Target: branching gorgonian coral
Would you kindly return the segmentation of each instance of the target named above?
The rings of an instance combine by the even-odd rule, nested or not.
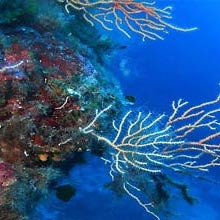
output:
[[[109,156],[104,158],[105,162],[110,163],[110,174],[113,180],[120,174],[123,187],[125,192],[139,203],[147,212],[160,219],[158,215],[154,212],[154,204],[150,201],[142,201],[138,195],[142,190],[139,186],[140,177],[143,173],[156,175],[165,173],[168,170],[176,172],[180,172],[193,170],[200,171],[208,171],[210,167],[220,166],[220,144],[219,140],[220,136],[220,95],[216,99],[190,107],[188,107],[188,103],[181,100],[172,103],[172,113],[168,116],[164,114],[155,117],[152,113],[145,114],[141,112],[135,114],[130,110],[119,120],[111,122],[113,130],[111,135],[107,136],[103,136],[94,131],[93,127],[97,120],[107,111],[112,107],[110,106],[95,114],[94,120],[85,127],[79,130],[85,134],[91,134],[99,140],[109,146]]]
[[[99,23],[104,29],[108,30],[112,30],[114,26],[125,35],[130,38],[131,36],[130,32],[136,33],[142,36],[143,41],[146,39],[156,40],[154,39],[163,39],[163,33],[168,33],[169,29],[173,29],[179,31],[183,31],[183,32],[195,30],[197,28],[182,28],[172,25],[168,20],[172,18],[171,13],[172,7],[168,6],[164,8],[157,7],[155,2],[142,1],[132,0],[56,0],[59,2],[65,3],[65,8],[68,13],[70,13],[71,9],[82,12],[83,17],[87,22],[93,26],[95,23]]]

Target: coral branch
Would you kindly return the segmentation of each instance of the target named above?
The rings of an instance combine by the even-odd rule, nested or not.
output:
[[[23,59],[22,61],[19,62],[13,65],[5,66],[1,68],[0,69],[0,73],[3,72],[8,71],[6,70],[14,69],[18,67],[24,63]]]
[[[153,203],[145,203],[136,195],[135,191],[142,191],[138,186],[137,174],[134,178],[130,177],[130,170],[136,170],[141,173],[156,174],[165,172],[165,168],[173,171],[194,170],[208,171],[209,167],[220,166],[220,145],[219,141],[220,133],[220,95],[216,99],[187,108],[188,102],[184,102],[180,100],[176,103],[174,101],[172,105],[173,111],[168,118],[165,114],[154,117],[149,113],[145,116],[141,111],[137,115],[130,111],[125,114],[119,122],[113,121],[112,125],[115,135],[110,137],[105,137],[96,133],[91,126],[98,120],[103,113],[110,109],[110,106],[97,113],[93,121],[87,126],[84,129],[80,128],[81,132],[88,134],[89,132],[100,141],[106,143],[109,147],[110,159],[104,159],[106,163],[110,163],[110,174],[113,180],[115,175],[121,175],[124,181],[123,186],[126,193],[133,198],[150,214],[159,219],[161,219],[151,210]]]
[[[82,12],[84,18],[87,22],[93,26],[95,23],[99,23],[104,29],[108,30],[112,30],[113,25],[120,31],[124,34],[129,38],[131,37],[129,31],[136,33],[142,36],[142,40],[149,39],[154,40],[159,39],[163,39],[163,33],[168,33],[168,29],[172,29],[185,32],[195,30],[198,28],[181,28],[173,25],[166,21],[172,18],[171,13],[172,7],[168,6],[161,9],[155,6],[155,2],[149,2],[129,0],[68,0],[56,0],[59,2],[65,2],[65,9],[69,14],[71,9]]]

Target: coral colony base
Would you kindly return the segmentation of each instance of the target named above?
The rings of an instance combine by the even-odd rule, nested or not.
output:
[[[150,113],[141,112],[137,113],[127,110],[125,99],[117,83],[106,69],[105,64],[109,62],[104,54],[125,48],[99,36],[94,26],[98,22],[105,30],[117,29],[130,38],[132,32],[138,34],[144,39],[163,39],[163,33],[168,33],[168,28],[180,31],[191,31],[197,28],[182,29],[167,22],[171,17],[170,11],[171,7],[161,9],[156,7],[156,3],[118,0],[94,1],[85,0],[79,1],[69,0],[47,1],[23,1],[19,0],[11,2],[4,0],[0,4],[1,13],[0,68],[0,220],[28,219],[35,206],[41,199],[45,199],[64,175],[77,163],[84,152],[90,151],[103,159],[105,163],[109,164],[109,173],[112,178],[111,188],[115,193],[128,195],[136,201],[147,213],[161,220],[159,209],[162,203],[168,199],[169,191],[164,191],[164,186],[168,185],[180,191],[182,198],[191,204],[193,200],[187,193],[186,186],[178,183],[169,176],[170,172],[178,174],[178,178],[200,171],[208,171],[211,167],[219,166],[220,106],[220,96],[213,100],[189,107],[187,102],[181,100],[172,103],[172,113],[157,115]],[[62,187],[57,187],[57,195],[65,201],[70,200],[62,194],[67,191],[72,195],[76,194],[75,189],[67,185]],[[67,12],[73,14],[68,16]],[[112,130],[110,125],[112,121]]]

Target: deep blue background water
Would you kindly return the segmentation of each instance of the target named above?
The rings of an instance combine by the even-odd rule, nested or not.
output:
[[[172,31],[166,36],[164,41],[147,41],[143,43],[139,36],[133,35],[131,40],[129,40],[118,32],[110,33],[106,33],[112,36],[128,48],[119,52],[111,68],[115,76],[121,83],[124,93],[128,95],[134,95],[137,99],[136,106],[145,106],[150,109],[159,112],[169,111],[172,100],[176,100],[182,98],[189,101],[194,104],[214,98],[220,91],[219,85],[220,81],[220,4],[218,0],[173,0],[164,2],[174,6],[173,23],[182,27],[188,27],[197,26],[199,30],[187,33]],[[107,189],[102,186],[111,179],[108,175],[108,169],[100,159],[92,156],[88,155],[89,164],[75,167],[69,176],[60,183],[70,183],[76,186],[77,190],[76,196],[69,203],[63,203],[56,198],[54,193],[49,199],[37,207],[34,219],[49,220],[109,220],[113,219],[118,220],[150,220],[154,218],[148,216],[130,197],[124,197],[119,199]],[[195,206],[191,207],[177,200],[171,209],[177,209],[178,216],[172,219],[189,220],[220,220],[220,214],[219,208],[220,198],[220,189],[219,185],[193,180],[188,184],[191,184],[190,192],[199,199]],[[220,171],[216,168],[213,172],[216,177],[220,175]]]
[[[170,107],[171,101],[183,98],[193,103],[207,100],[214,97],[219,93],[220,71],[220,2],[217,0],[211,0],[207,1],[203,0],[182,0],[171,1],[163,1],[173,5],[173,18],[172,22],[178,26],[183,27],[198,27],[197,31],[185,33],[177,32],[171,30],[169,35],[165,36],[165,41],[148,41],[142,42],[139,36],[133,35],[131,40],[127,40],[125,44],[129,47],[121,53],[121,59],[127,60],[126,64],[127,72],[131,72],[127,76],[117,62],[117,69],[113,72],[118,72],[117,75],[121,82],[125,93],[136,96],[138,105],[145,104],[156,110],[167,111]],[[125,42],[123,36],[121,36],[121,42]]]

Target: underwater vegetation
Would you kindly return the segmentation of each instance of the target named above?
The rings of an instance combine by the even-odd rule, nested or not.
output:
[[[109,173],[113,181],[104,185],[120,196],[127,195],[134,199],[146,212],[156,219],[160,219],[161,212],[172,213],[167,207],[171,197],[170,192],[174,189],[188,204],[192,204],[196,201],[188,192],[188,187],[178,181],[182,176],[193,176],[194,173],[207,171],[211,168],[220,165],[219,147],[220,125],[219,117],[220,109],[220,97],[200,104],[191,106],[181,99],[172,103],[172,108],[170,113],[158,115],[146,112],[127,111],[127,105],[135,104],[135,96],[124,96],[117,82],[106,67],[109,63],[109,59],[117,52],[126,48],[126,45],[120,45],[101,35],[95,26],[97,22],[104,30],[110,31],[115,28],[130,38],[132,32],[141,36],[143,40],[163,39],[170,29],[186,32],[196,30],[196,28],[183,28],[175,26],[168,22],[171,18],[171,7],[159,8],[156,3],[128,0],[87,1],[81,0],[28,1],[16,0],[12,2],[5,0],[0,2],[1,13],[0,18],[0,134],[0,219],[8,220],[17,219],[29,219],[29,215],[40,201],[47,198],[52,191],[56,191],[57,198],[67,203],[77,193],[75,188],[70,184],[59,185],[59,180],[66,175],[75,164],[84,162],[83,154],[88,151],[100,157],[109,167]],[[170,174],[175,173],[176,178]]]

